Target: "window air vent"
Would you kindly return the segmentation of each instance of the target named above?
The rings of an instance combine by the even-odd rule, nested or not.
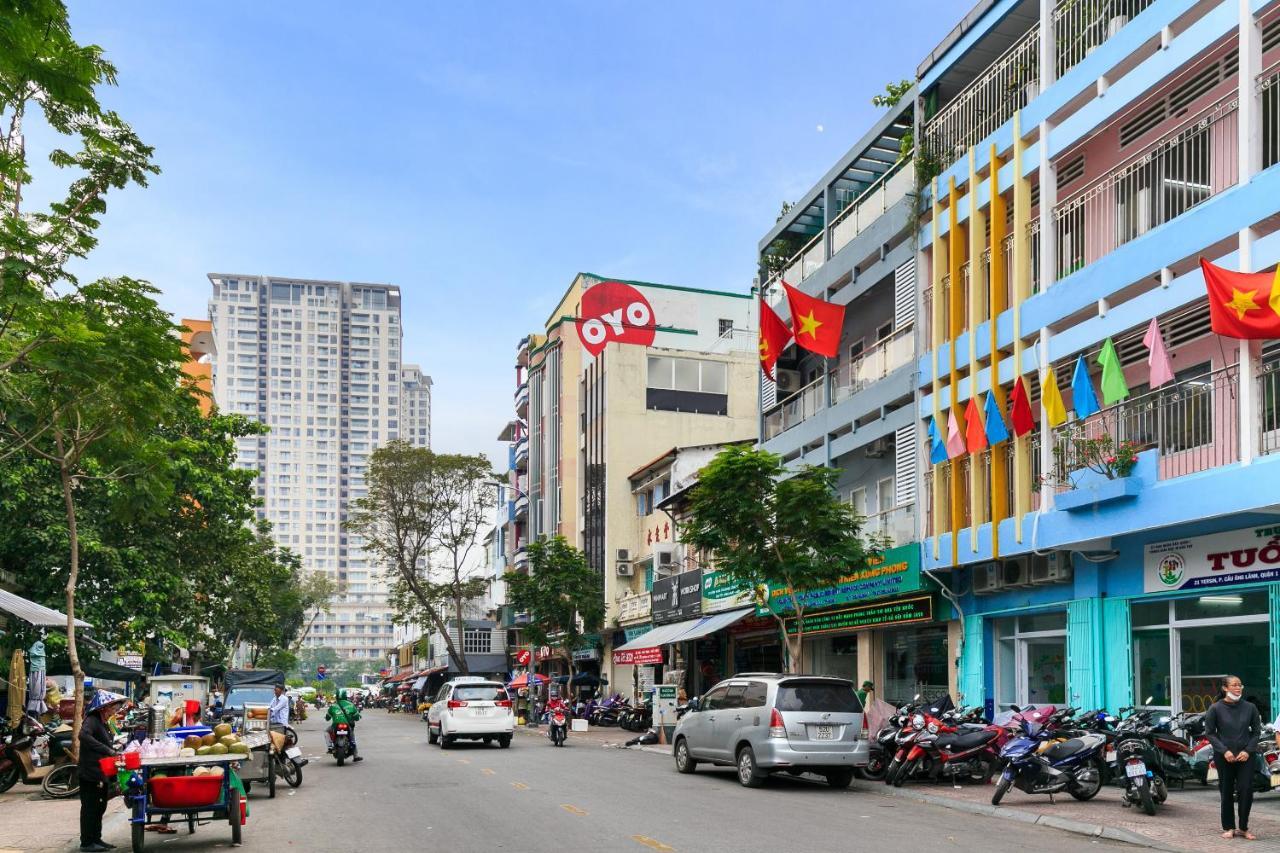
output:
[[[1166,350],[1170,351],[1210,334],[1209,317],[1209,310],[1207,302],[1203,302],[1173,317],[1162,319],[1160,323],[1161,332],[1165,342]],[[1129,366],[1145,361],[1149,353],[1143,342],[1147,327],[1145,325],[1114,341],[1123,366]]]
[[[1191,78],[1185,83],[1170,93],[1168,100],[1170,114],[1176,114],[1184,110],[1198,98],[1209,92],[1219,82],[1220,67],[1216,64],[1205,69]]]
[[[1039,181],[1033,181],[1031,186],[1030,201],[1030,206],[1033,210],[1038,207],[1040,198],[1039,191]]]
[[[1221,79],[1228,79],[1236,76],[1238,69],[1238,49],[1232,49],[1223,58],[1221,62],[1221,68],[1222,70]]]
[[[1057,187],[1060,192],[1074,181],[1080,178],[1084,172],[1084,155],[1082,154],[1059,169],[1057,175]]]
[[[1160,124],[1166,118],[1166,111],[1165,102],[1161,100],[1120,127],[1119,138],[1121,148],[1126,147]]]
[[[1262,38],[1262,51],[1265,52],[1275,47],[1280,44],[1280,17],[1266,26],[1263,31]]]

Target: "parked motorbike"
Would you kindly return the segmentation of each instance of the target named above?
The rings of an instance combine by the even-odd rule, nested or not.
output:
[[[992,797],[992,805],[998,805],[1012,786],[1029,794],[1053,794],[1065,791],[1077,800],[1086,801],[1096,796],[1103,786],[1105,768],[1102,757],[1108,740],[1105,734],[1073,728],[1071,724],[1063,725],[1075,709],[1059,711],[1052,705],[1025,709],[1014,706],[1017,735],[1006,743],[1000,751],[1000,759],[1006,762]],[[1086,715],[1074,723],[1084,723],[1090,715]]]
[[[894,755],[885,773],[885,782],[899,788],[912,775],[927,775],[934,771],[935,746],[938,736],[946,725],[941,719],[942,714],[955,709],[949,696],[927,704],[921,704],[918,694],[913,701],[913,709],[894,739]]]
[[[77,767],[71,756],[72,727],[65,723],[50,733],[36,718],[24,714],[16,729],[11,728],[0,718],[0,792],[4,792],[19,782],[28,785],[40,785],[47,796],[54,798],[68,798],[78,794],[80,785]],[[39,752],[47,745],[48,762],[37,765],[32,756],[33,749]]]
[[[549,719],[549,737],[553,746],[562,747],[567,737],[568,723],[568,716],[567,711],[563,708],[556,708],[551,711]]]
[[[339,767],[343,766],[346,759],[354,754],[351,745],[350,729],[348,723],[336,723],[331,728],[331,743],[329,751],[334,756]]]

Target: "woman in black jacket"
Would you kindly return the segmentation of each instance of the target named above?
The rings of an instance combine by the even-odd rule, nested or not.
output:
[[[1222,837],[1228,839],[1239,836],[1252,841],[1257,837],[1248,830],[1248,823],[1253,794],[1252,785],[1253,760],[1261,732],[1260,714],[1256,706],[1243,698],[1243,686],[1240,677],[1229,675],[1221,680],[1223,697],[1213,704],[1205,715],[1205,732],[1213,747],[1215,766],[1218,772],[1221,804]],[[1238,806],[1239,817],[1238,828],[1232,802],[1233,793]]]
[[[80,778],[80,834],[82,851],[105,851],[113,848],[102,840],[102,821],[115,781],[106,777],[99,764],[100,759],[115,755],[112,733],[106,722],[125,701],[125,697],[99,689],[87,704],[79,738],[78,774]]]

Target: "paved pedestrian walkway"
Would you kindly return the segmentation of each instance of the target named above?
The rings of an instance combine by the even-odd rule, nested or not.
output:
[[[80,803],[78,797],[60,800],[49,799],[42,796],[39,788],[19,784],[0,796],[0,853],[48,853],[79,849],[79,813]],[[109,804],[104,823],[104,836],[113,826],[124,823],[125,815],[121,798],[116,798]]]

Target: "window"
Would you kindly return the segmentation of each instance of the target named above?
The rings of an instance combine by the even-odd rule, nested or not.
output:
[[[453,699],[461,701],[504,701],[509,698],[505,690],[501,685],[493,684],[474,684],[455,686]]]
[[[866,340],[861,338],[849,344],[849,360],[852,362],[860,358],[864,350]]]
[[[647,407],[653,409],[727,415],[727,364],[723,362],[665,356],[648,356]]]
[[[862,708],[853,689],[852,683],[829,681],[806,681],[790,680],[779,685],[776,704],[779,711],[850,713],[860,713]]]
[[[764,707],[767,695],[767,685],[763,682],[750,682],[747,687],[742,699],[742,707],[747,708]]]
[[[467,629],[464,631],[463,646],[463,651],[467,654],[486,654],[490,652],[491,648],[490,631],[481,629]]]
[[[889,322],[880,326],[877,330],[876,335],[877,341],[881,341],[891,336],[893,332],[893,323]]]
[[[708,711],[718,710],[724,707],[725,698],[728,690],[728,685],[716,687],[706,694],[699,706],[699,710]]]
[[[718,321],[718,337],[724,337],[732,332],[734,327],[732,319],[720,318]]]
[[[747,688],[747,684],[736,684],[730,686],[727,692],[723,704],[719,707],[726,710],[731,709],[738,709],[744,707],[744,702],[743,697]]]

